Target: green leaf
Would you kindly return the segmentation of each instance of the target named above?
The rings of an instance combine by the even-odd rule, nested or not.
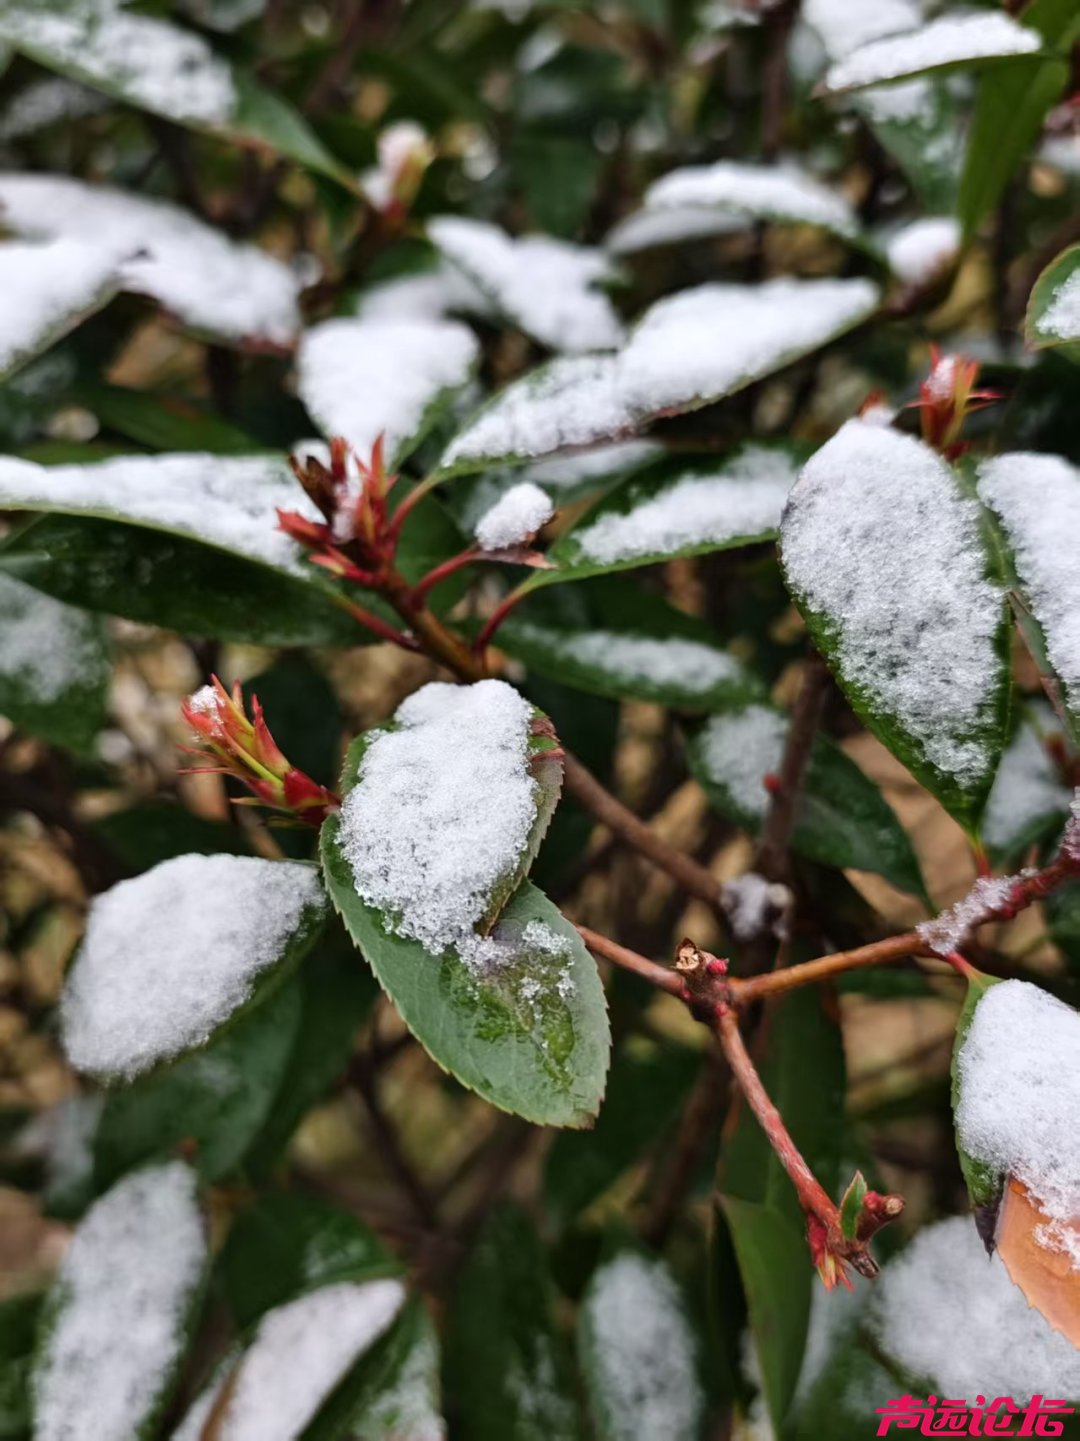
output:
[[[10,1296],[0,1302],[0,1441],[22,1441],[31,1434],[31,1403],[29,1379],[36,1334],[43,1298],[39,1292],[28,1292]]]
[[[863,870],[881,875],[901,889],[926,899],[926,890],[910,840],[877,786],[835,742],[821,732],[815,734],[790,837],[793,851],[809,860],[837,868]],[[723,712],[689,735],[686,748],[689,767],[718,813],[732,818],[752,835],[759,835],[770,805],[764,777],[779,773],[788,724],[783,714],[759,702]]]
[[[856,1239],[863,1201],[867,1192],[867,1184],[861,1172],[857,1171],[842,1199],[840,1209],[840,1222],[842,1235],[849,1240]]]
[[[593,1131],[560,1131],[548,1153],[543,1180],[543,1197],[550,1224],[561,1230],[635,1164],[644,1150],[674,1121],[688,1093],[700,1063],[700,1054],[682,1046],[649,1047],[643,1054],[638,1046],[625,1042],[613,1061],[604,1103]]]
[[[578,1322],[578,1349],[596,1441],[641,1441],[646,1436],[678,1437],[680,1441],[701,1441],[706,1415],[705,1394],[699,1378],[700,1346],[682,1290],[664,1262],[624,1249],[597,1268],[582,1302]]]
[[[0,713],[25,730],[74,751],[89,754],[106,721],[112,657],[100,617],[63,603],[0,571]]]
[[[1001,1192],[1002,1177],[984,1163],[975,1159],[964,1150],[957,1130],[956,1147],[960,1166],[975,1210],[978,1225],[980,1213],[995,1215]],[[950,1068],[952,1101],[954,1116],[960,1101],[962,1088],[959,1067],[959,1059],[979,1002],[988,989],[1002,979],[976,971],[969,979],[965,999],[958,1018]],[[994,1230],[990,1222],[990,1234]],[[980,1235],[984,1230],[980,1224]]]
[[[222,1285],[239,1328],[246,1332],[269,1310],[317,1287],[344,1281],[362,1282],[399,1273],[400,1268],[375,1234],[353,1215],[304,1192],[276,1191],[263,1197],[239,1216],[229,1233],[217,1265]]]
[[[88,381],[79,382],[76,399],[93,412],[103,428],[154,451],[190,451],[229,455],[245,455],[257,450],[258,444],[253,438],[220,416],[194,403],[129,387]]]
[[[983,820],[982,839],[993,862],[1006,864],[1025,855],[1032,845],[1040,845],[1058,836],[1066,823],[1073,792],[1065,783],[1059,758],[1066,743],[1064,729],[1046,702],[1029,703],[1021,713],[1012,738],[1003,755]]]
[[[604,998],[596,969],[576,931],[540,892],[523,880],[556,803],[561,770],[548,763],[537,767],[532,832],[524,853],[489,897],[486,920],[493,938],[512,947],[511,958],[485,971],[466,962],[454,949],[433,957],[418,942],[394,933],[395,921],[361,899],[341,841],[339,816],[331,816],[321,830],[320,848],[328,889],[348,931],[413,1033],[440,1065],[493,1103],[544,1125],[585,1125],[595,1116],[602,1096],[610,1043]],[[342,781],[345,796],[356,786],[370,736],[360,735],[348,750]],[[524,934],[532,921],[556,933],[555,950],[542,934],[536,941]],[[529,740],[532,754],[542,755],[552,741],[536,734]]]
[[[1054,943],[1061,951],[1071,971],[1076,972],[1080,967],[1080,883],[1070,882],[1051,893],[1044,903],[1048,931]]]
[[[1073,279],[1080,267],[1080,244],[1066,249],[1047,265],[1038,277],[1029,299],[1025,321],[1025,337],[1029,347],[1036,350],[1055,348],[1072,361],[1080,362],[1080,329],[1068,308],[1061,304],[1064,291],[1074,296],[1080,286],[1080,280]]]
[[[350,1441],[430,1441],[445,1434],[445,1425],[440,1415],[440,1360],[438,1334],[424,1305],[414,1298],[393,1329],[384,1348],[380,1373],[369,1378],[363,1397],[351,1420]]]
[[[830,66],[816,93],[829,96],[958,69],[1009,66],[1020,63],[1040,47],[1028,30],[1004,15],[997,17],[997,30],[990,36],[986,19],[973,13],[967,17],[943,16],[918,28],[869,40]]]
[[[764,687],[757,677],[724,647],[710,626],[627,581],[614,581],[539,594],[516,608],[498,630],[498,647],[536,672],[575,688],[617,700],[638,698],[698,711],[728,706],[764,695]]]
[[[854,109],[860,114],[881,146],[897,163],[929,214],[949,214],[954,208],[963,155],[965,106],[954,90],[947,75],[938,74],[907,83],[918,87],[918,105],[906,101],[891,107],[888,88],[850,96]],[[1020,67],[1001,67],[986,75],[1003,76],[1019,71]]]
[[[1043,36],[1047,49],[1060,51],[1062,58],[1027,61],[988,70],[981,79],[975,110],[968,135],[966,160],[957,199],[957,208],[967,239],[999,200],[1013,174],[1039,138],[1046,115],[1063,93],[1069,74],[1064,56],[1080,24],[1074,0],[1033,0],[1022,11],[1023,24]]]
[[[108,1093],[94,1139],[95,1169],[98,1185],[107,1186],[135,1166],[156,1156],[167,1156],[182,1147],[206,1183],[219,1182],[240,1165],[247,1150],[267,1120],[282,1085],[301,1018],[301,987],[294,977],[208,1046],[128,1087]]]
[[[519,1209],[507,1206],[490,1217],[458,1279],[448,1327],[447,1382],[461,1436],[467,1441],[580,1441],[583,1431],[576,1400],[569,1354],[555,1321],[555,1294],[544,1249],[533,1225]]]
[[[132,873],[143,872],[164,861],[185,854],[251,854],[247,833],[235,825],[207,819],[196,815],[175,801],[157,800],[142,803],[91,821],[89,826]]]
[[[518,133],[512,142],[510,162],[533,228],[572,240],[585,222],[602,176],[603,158],[590,138],[542,134]]]
[[[720,1204],[732,1238],[747,1300],[762,1376],[762,1386],[774,1430],[779,1435],[795,1393],[804,1352],[809,1319],[811,1266],[804,1232],[791,1218],[770,1205],[721,1195]]]

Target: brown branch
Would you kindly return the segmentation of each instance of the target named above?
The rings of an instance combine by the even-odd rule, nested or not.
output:
[[[916,931],[911,931],[849,951],[835,953],[811,961],[743,979],[731,978],[730,984],[740,1006],[745,1006],[765,997],[777,995],[804,985],[826,980],[847,971],[867,968],[926,952],[925,943]]]
[[[354,1059],[349,1070],[349,1081],[363,1098],[371,1134],[385,1168],[395,1179],[422,1225],[431,1231],[438,1232],[439,1222],[435,1206],[402,1149],[396,1131],[382,1106],[375,1077],[366,1057],[360,1056]]]
[[[795,819],[799,797],[828,688],[829,674],[824,662],[816,655],[808,660],[789,724],[781,766],[756,854],[754,869],[771,881],[784,880],[788,870],[788,847]]]
[[[586,927],[578,925],[576,928],[590,951],[623,969],[640,976],[651,984],[672,994],[681,996],[684,988],[682,980],[676,971],[658,964]]]

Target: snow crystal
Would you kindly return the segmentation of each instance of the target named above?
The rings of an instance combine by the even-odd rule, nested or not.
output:
[[[75,0],[61,7],[40,5],[37,0],[7,0],[0,12],[0,39],[53,67],[68,69],[91,85],[119,93],[129,102],[170,119],[214,126],[227,123],[237,106],[237,97],[229,65],[217,57],[204,38],[157,18],[131,13],[114,0]]]
[[[45,466],[0,455],[0,508],[65,510],[126,520],[175,531],[293,573],[306,574],[301,547],[278,529],[276,508],[292,509],[316,521],[322,518],[295,481],[284,460],[275,456],[239,457],[194,452],[188,453],[121,456],[88,465]]]
[[[30,358],[115,294],[118,284],[116,253],[106,248],[73,240],[61,240],[46,244],[0,243],[0,287],[5,298],[0,323],[0,374]]]
[[[739,680],[745,674],[740,663],[728,652],[701,642],[675,637],[663,638],[629,632],[604,630],[569,632],[527,621],[514,621],[512,633],[515,640],[543,647],[556,656],[579,665],[587,666],[614,679],[647,681],[656,686],[674,686],[693,694],[703,693],[718,685]]]
[[[463,325],[453,322],[417,320],[365,320],[335,319],[316,326],[304,334],[298,356],[298,391],[310,414],[327,436],[344,436],[362,458],[369,455],[378,436],[384,433],[389,457],[423,431],[426,414],[444,391],[466,384],[480,352],[475,336]]]
[[[175,205],[60,176],[0,173],[0,218],[8,228],[27,236],[63,238],[93,243],[124,258],[118,270],[124,288],[149,296],[184,323],[209,334],[236,339],[262,339],[285,347],[292,343],[300,324],[297,306],[298,279],[286,264],[253,245],[239,243]]]
[[[602,1266],[592,1281],[583,1304],[583,1323],[588,1330],[592,1385],[605,1422],[604,1433],[613,1441],[637,1441],[641,1438],[678,1438],[696,1435],[702,1419],[704,1400],[695,1365],[697,1346],[680,1290],[664,1263],[628,1251]]]
[[[365,1351],[388,1329],[405,1301],[404,1287],[396,1280],[381,1280],[364,1283],[342,1282],[322,1287],[272,1310],[263,1317],[254,1338],[241,1363],[217,1433],[221,1441],[294,1441],[312,1420],[325,1400]]]
[[[993,721],[999,666],[994,640],[1001,617],[1001,594],[985,577],[976,504],[962,497],[945,462],[921,442],[894,431],[851,420],[811,458],[794,487],[781,530],[783,562],[789,579],[811,610],[822,614],[835,634],[840,668],[848,683],[878,711],[895,717],[917,742],[929,763],[966,786],[983,779],[993,763],[989,749],[972,731]]]
[[[941,956],[947,956],[961,947],[975,927],[994,914],[1007,908],[1018,877],[979,877],[966,896],[931,920],[921,923],[917,928],[920,936],[929,949]]]
[[[746,228],[747,222],[744,216],[716,209],[668,206],[656,210],[644,209],[630,214],[616,224],[605,238],[605,248],[614,256],[630,255],[657,247],[738,232]]]
[[[1080,1270],[1080,1147],[1075,1119],[1080,1112],[1080,1014],[1039,987],[1013,979],[990,987],[979,1002],[959,1057],[960,1098],[955,1117],[961,1144],[969,1154],[1003,1176],[1013,1175],[1024,1185],[1047,1220],[1034,1231],[1040,1245],[1069,1255],[1074,1270]]]
[[[651,555],[665,555],[696,546],[720,545],[741,537],[766,536],[778,528],[786,499],[797,474],[794,458],[784,450],[750,445],[719,466],[714,474],[691,474],[675,478],[655,494],[625,513],[607,512],[590,524],[587,517],[572,536],[584,558],[603,564],[611,564]]]
[[[442,464],[449,467],[508,457],[537,458],[555,451],[621,438],[658,416],[706,404],[755,381],[799,355],[824,344],[865,317],[879,301],[878,287],[866,280],[796,280],[781,278],[756,286],[709,284],[664,298],[645,313],[622,350],[615,353],[563,358],[528,374],[499,394],[449,446]]]
[[[679,168],[654,182],[645,193],[645,210],[657,210],[672,207],[718,207],[752,218],[791,220],[823,226],[845,235],[852,235],[858,228],[854,212],[845,199],[827,188],[793,165],[768,166],[748,164],[724,160],[711,165]]]
[[[610,262],[602,252],[537,234],[514,239],[493,225],[466,217],[446,216],[430,220],[427,229],[432,242],[494,301],[507,318],[543,344],[560,351],[575,352],[607,349],[620,344],[623,329],[608,297],[596,288],[597,283],[611,278]]]
[[[718,714],[709,721],[698,735],[699,752],[709,777],[730,796],[732,805],[739,813],[752,819],[763,820],[769,808],[769,795],[764,784],[765,775],[777,772],[781,764],[788,725],[782,713],[762,705],[751,705],[741,710]]]
[[[890,238],[886,248],[889,264],[894,274],[907,284],[921,285],[933,278],[951,262],[960,249],[961,233],[959,222],[949,217],[937,217],[918,220],[906,226]]]
[[[194,1174],[183,1163],[177,1162],[132,1173],[94,1204],[80,1225],[62,1263],[55,1288],[60,1312],[47,1335],[34,1378],[36,1441],[66,1441],[92,1433],[95,1441],[128,1441],[142,1430],[184,1349],[184,1323],[200,1281],[206,1257],[206,1240],[196,1199]]]
[[[782,936],[793,899],[792,892],[783,884],[769,881],[758,873],[751,871],[723,883],[721,903],[735,939],[748,942],[766,935]]]
[[[941,17],[907,33],[883,36],[849,52],[844,59],[831,66],[825,77],[825,87],[832,92],[873,85],[907,76],[929,68],[990,58],[1030,54],[1040,50],[1042,43],[1040,35],[1000,11],[980,12],[975,14]]]
[[[72,687],[89,686],[104,679],[108,670],[102,656],[99,632],[95,619],[81,610],[58,601],[5,574],[0,574],[0,679],[17,684],[33,702],[53,703]]]
[[[942,1221],[921,1230],[903,1252],[885,1267],[871,1301],[871,1321],[885,1352],[909,1375],[935,1381],[941,1395],[972,1398],[993,1388],[991,1395],[1073,1397],[1080,1395],[1080,1353],[1031,1306],[1011,1280],[999,1256],[988,1259],[971,1218],[959,1216]]]
[[[532,482],[522,482],[512,487],[488,510],[481,516],[475,527],[476,540],[484,551],[498,551],[522,544],[551,519],[555,512],[549,496]]]
[[[345,800],[341,815],[341,843],[361,899],[385,913],[392,932],[415,940],[436,956],[452,948],[466,960],[481,963],[490,949],[475,933],[499,884],[513,872],[525,850],[538,809],[538,787],[529,770],[529,736],[532,711],[528,703],[503,681],[485,680],[470,686],[429,683],[406,700],[395,713],[396,729],[373,733],[361,764],[358,782]]]
[[[1019,576],[1035,617],[1044,631],[1049,660],[1064,683],[1069,704],[1080,707],[1080,568],[1077,564],[1076,539],[1080,532],[1080,473],[1060,457],[1028,453],[1006,454],[983,463],[979,472],[979,494],[999,514],[1010,543]]]
[[[1064,282],[1055,289],[1053,299],[1050,304],[1036,320],[1035,327],[1040,334],[1053,336],[1062,340],[1072,340],[1080,338],[1080,271],[1074,271]]]
[[[1031,823],[1068,811],[1072,793],[1064,784],[1039,729],[1029,721],[1024,721],[1001,759],[983,818],[982,829],[983,840],[992,847],[1002,850],[1022,837]]]
[[[278,960],[307,912],[325,905],[316,870],[303,864],[218,854],[179,856],[117,885],[93,901],[82,946],[67,977],[60,1004],[64,1049],[75,1068],[108,1077],[131,1076],[202,1043],[248,999],[259,975]]]

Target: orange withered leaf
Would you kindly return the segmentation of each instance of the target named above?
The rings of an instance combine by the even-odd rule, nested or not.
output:
[[[1004,1189],[995,1244],[1012,1280],[1020,1289],[1030,1305],[1039,1310],[1049,1323],[1080,1349],[1080,1270],[1074,1269],[1071,1256],[1062,1250],[1048,1248],[1040,1235],[1048,1219],[1033,1201],[1025,1186],[1014,1177],[1010,1177]],[[1076,1226],[1080,1232],[1080,1216]]]

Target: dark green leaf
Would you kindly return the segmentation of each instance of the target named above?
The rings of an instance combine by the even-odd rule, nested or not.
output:
[[[516,1208],[499,1210],[488,1222],[459,1277],[448,1328],[447,1382],[457,1418],[458,1433],[467,1441],[578,1441],[582,1434],[568,1351],[554,1319],[554,1292],[543,1247],[530,1220]]]
[[[976,972],[969,980],[964,1003],[957,1021],[951,1065],[951,1090],[954,1115],[959,1104],[962,1089],[959,1068],[959,1057],[975,1014],[976,1007],[988,989],[999,982],[1000,978]],[[1000,1198],[1002,1177],[984,1163],[970,1156],[964,1149],[957,1132],[956,1145],[959,1162],[976,1214],[987,1209],[994,1211]]]
[[[880,145],[895,161],[930,214],[948,214],[953,210],[963,156],[964,106],[946,75],[927,75],[919,83],[919,106],[897,106],[898,114],[890,114],[888,104],[879,103],[888,90],[850,96],[854,107],[864,118]],[[1018,72],[1021,67],[1015,66],[988,71],[984,81]]]
[[[849,1240],[856,1239],[863,1201],[867,1192],[867,1184],[861,1172],[857,1172],[843,1196],[840,1208],[840,1220],[842,1235]]]
[[[141,872],[176,856],[194,853],[208,855],[218,853],[251,854],[247,833],[237,826],[197,816],[175,801],[148,801],[91,821],[91,828],[102,838],[109,849],[133,872]]]
[[[1075,245],[1062,252],[1041,272],[1031,293],[1025,321],[1025,336],[1029,347],[1036,350],[1054,347],[1071,360],[1080,362],[1080,328],[1073,326],[1054,311],[1055,304],[1065,287],[1071,285],[1074,290],[1080,281],[1073,282],[1073,278],[1080,269],[1080,245]]]
[[[155,451],[193,451],[237,455],[250,454],[258,448],[257,442],[222,417],[194,404],[132,388],[101,383],[81,382],[77,390],[77,400],[93,412],[104,428]]]
[[[585,221],[599,182],[603,160],[591,139],[541,134],[518,135],[512,147],[511,163],[523,196],[532,227],[561,237],[573,238]]]
[[[1049,934],[1064,956],[1073,973],[1080,967],[1080,882],[1071,882],[1059,888],[1048,897],[1045,903],[1045,912]]]
[[[363,1397],[351,1420],[350,1441],[431,1441],[446,1430],[440,1418],[440,1362],[438,1334],[423,1303],[413,1299],[390,1334],[381,1359],[384,1363],[380,1374],[369,1376]]]
[[[11,1296],[0,1302],[0,1441],[22,1441],[31,1434],[31,1399],[29,1389],[29,1376],[38,1322],[43,1299],[40,1293],[30,1292]]]

